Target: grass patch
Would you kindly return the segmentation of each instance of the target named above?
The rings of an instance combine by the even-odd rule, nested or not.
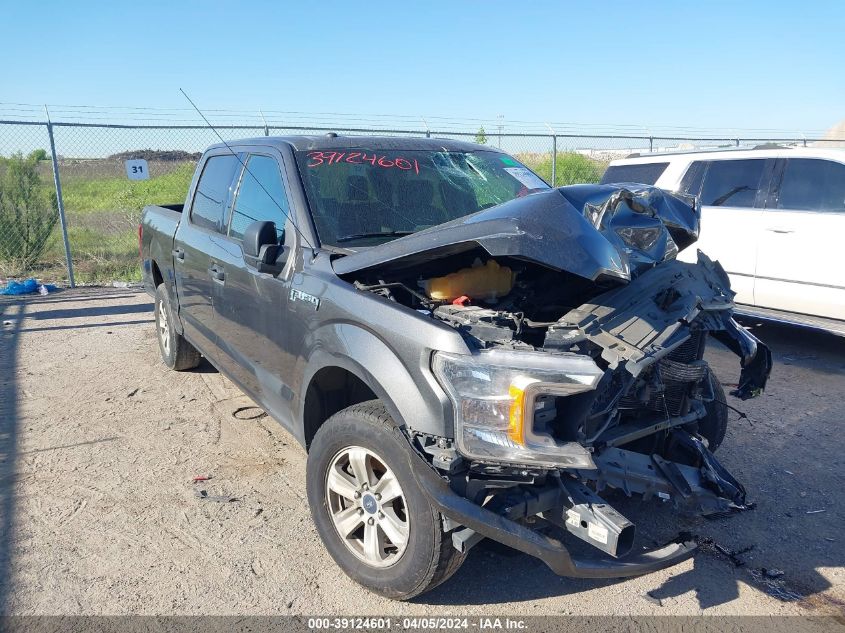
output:
[[[109,166],[109,173],[98,172],[96,166],[85,165],[86,171],[80,173],[71,167],[63,171],[62,185],[68,234],[74,267],[75,278],[78,283],[105,283],[116,280],[136,281],[141,279],[137,237],[137,229],[143,207],[147,205],[180,203],[184,201],[195,169],[195,162],[186,162],[146,181],[129,181],[124,174],[112,175],[116,171]],[[35,276],[45,281],[66,282],[65,255],[60,226],[56,224],[39,259],[23,268],[0,265],[0,271],[11,277]],[[44,183],[46,189],[53,189]]]
[[[563,186],[572,184],[593,183],[599,182],[607,166],[607,161],[599,161],[574,152],[559,152],[556,157],[556,186]],[[517,154],[516,157],[524,164],[535,172],[550,184],[552,183],[552,158],[550,152],[540,154]]]
[[[142,181],[130,181],[124,176],[107,176],[88,179],[77,177],[69,179],[63,191],[75,276],[80,283],[100,283],[115,280],[136,281],[141,279],[137,237],[137,229],[143,208],[147,205],[180,203],[184,201],[196,165],[188,161],[165,174]],[[48,247],[55,256],[64,256],[60,233]]]
[[[130,181],[125,176],[115,177],[101,177],[86,179],[78,176],[63,182],[63,197],[67,214],[85,214],[103,211],[121,211],[134,210],[140,212],[146,204],[170,204],[184,201],[195,167],[195,163],[184,163],[169,173],[142,181]]]

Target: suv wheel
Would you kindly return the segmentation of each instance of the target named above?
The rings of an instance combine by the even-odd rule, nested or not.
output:
[[[310,446],[307,469],[307,492],[313,518],[319,534],[333,559],[353,580],[379,594],[396,599],[408,599],[433,588],[448,578],[458,569],[465,557],[453,547],[450,536],[443,531],[441,515],[432,506],[419,488],[411,471],[408,452],[413,449],[378,400],[347,407],[321,425]]]

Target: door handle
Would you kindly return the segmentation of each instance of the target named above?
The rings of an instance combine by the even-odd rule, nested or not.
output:
[[[172,254],[178,261],[183,262],[185,258],[185,251],[180,248],[176,248],[172,250]]]
[[[216,264],[208,269],[208,271],[213,280],[223,282],[225,279],[225,272],[223,268],[219,268]]]
[[[789,234],[794,233],[794,230],[787,229],[773,228],[767,228],[767,231],[773,232],[779,234]]]

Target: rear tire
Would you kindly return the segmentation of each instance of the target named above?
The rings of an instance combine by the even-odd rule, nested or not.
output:
[[[155,304],[155,321],[157,338],[163,362],[171,369],[178,371],[188,370],[197,367],[201,359],[201,354],[180,334],[175,329],[175,315],[172,308],[167,288],[163,282],[156,287]]]
[[[380,401],[370,401],[349,407],[332,416],[320,427],[310,446],[307,465],[307,486],[308,500],[317,530],[330,555],[348,576],[371,591],[392,599],[407,600],[434,588],[455,573],[466,556],[453,547],[450,535],[444,532],[441,515],[430,503],[419,487],[411,470],[408,451],[413,450]]]

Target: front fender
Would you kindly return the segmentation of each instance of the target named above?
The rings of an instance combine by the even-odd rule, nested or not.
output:
[[[307,357],[298,402],[299,420],[304,420],[305,397],[313,376],[321,369],[333,366],[345,369],[363,381],[384,404],[397,424],[417,431],[439,435],[451,436],[453,425],[452,409],[447,397],[430,372],[431,349],[423,347],[413,351],[403,350],[406,359],[413,359],[403,363],[400,354],[374,333],[360,326],[341,321],[325,325],[314,332],[314,342]],[[300,424],[296,431],[303,434],[299,439],[304,442],[304,429]]]

